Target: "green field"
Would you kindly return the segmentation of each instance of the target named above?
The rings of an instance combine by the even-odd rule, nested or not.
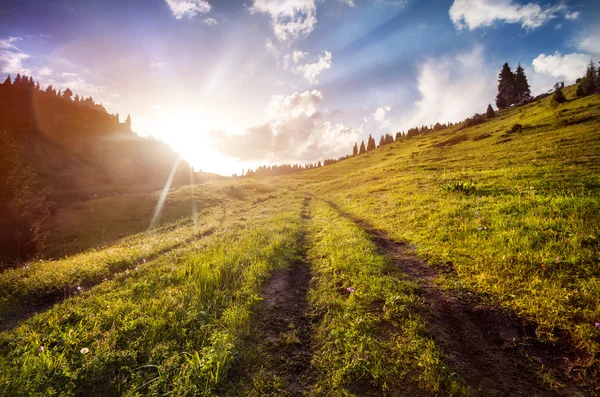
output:
[[[161,192],[108,196],[61,208],[53,219],[53,227],[43,258],[0,273],[0,395],[131,396],[155,395],[228,396],[269,396],[598,395],[600,387],[600,94],[575,100],[573,86],[564,90],[569,101],[554,109],[549,98],[496,113],[496,117],[469,129],[457,126],[398,142],[329,166],[280,177],[230,178],[170,190],[156,227],[149,230]]]

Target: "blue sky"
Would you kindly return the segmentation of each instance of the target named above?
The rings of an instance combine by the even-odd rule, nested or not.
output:
[[[0,17],[0,70],[5,74],[27,73],[45,85],[52,84],[96,99],[123,119],[130,112],[138,134],[151,134],[166,141],[199,169],[228,174],[259,164],[314,161],[348,154],[354,141],[419,125],[460,120],[484,109],[495,98],[497,74],[505,61],[514,68],[519,61],[525,68],[535,95],[549,89],[557,81],[571,82],[583,73],[590,59],[600,60],[600,3],[596,1],[565,1],[465,0],[443,1],[394,0],[132,0],[128,1],[34,0],[4,0]]]

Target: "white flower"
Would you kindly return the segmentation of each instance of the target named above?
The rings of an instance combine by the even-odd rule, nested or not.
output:
[[[81,349],[80,352],[85,355],[85,354],[89,353],[89,349],[86,347],[85,347]]]

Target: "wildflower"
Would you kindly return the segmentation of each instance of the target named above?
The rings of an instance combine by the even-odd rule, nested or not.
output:
[[[478,230],[481,231],[483,229],[480,227],[478,227]]]
[[[87,317],[90,319],[94,318],[93,317],[93,314],[91,314]]]
[[[545,272],[546,268],[545,264],[541,264],[541,267]]]
[[[85,347],[80,350],[81,354],[85,354],[84,355],[89,353],[89,349],[86,347]]]
[[[487,230],[487,227],[482,228],[485,230]]]
[[[43,346],[39,346],[38,351],[39,352],[43,352],[44,351],[44,347]],[[596,323],[597,325],[599,324],[597,323]]]
[[[600,329],[600,322],[595,322],[595,328]]]
[[[345,289],[351,293],[354,293],[355,291],[355,289],[351,287],[348,287]]]
[[[556,257],[556,261],[558,262],[562,259],[560,257]]]
[[[80,287],[79,285],[76,289],[78,290],[76,291],[81,291],[82,289],[81,285]]]

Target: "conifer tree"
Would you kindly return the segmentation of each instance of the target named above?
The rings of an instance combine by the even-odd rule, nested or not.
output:
[[[591,60],[587,69],[586,74],[582,82],[585,95],[590,95],[596,92],[597,87],[596,84],[596,80],[597,76],[595,66]]]
[[[9,87],[11,84],[11,78],[9,74],[3,84],[6,86],[8,85]]]
[[[355,143],[353,147],[353,152],[352,156],[355,157],[358,155],[358,146],[356,142]]]
[[[359,154],[362,154],[366,153],[366,150],[364,141],[364,139],[361,143],[359,151]]]
[[[370,151],[375,149],[376,148],[376,144],[374,138],[373,139],[371,135],[369,135],[367,146],[367,151]]]
[[[379,143],[378,147],[380,147],[385,146],[386,142],[385,141],[385,137],[382,135],[381,134]]]
[[[531,91],[524,70],[519,63],[516,70],[515,75],[515,85],[516,103],[518,103],[529,100],[531,97]]]
[[[131,125],[132,123],[130,114],[128,114],[127,119],[126,117],[125,123],[129,129],[131,129]]]
[[[492,104],[488,104],[488,106],[486,112],[486,117],[489,119],[495,117],[495,112],[491,105]]]
[[[496,99],[496,104],[499,109],[503,109],[508,107],[514,103],[515,95],[515,76],[512,72],[508,64],[509,63],[505,63],[499,75],[498,86],[498,93]]]

